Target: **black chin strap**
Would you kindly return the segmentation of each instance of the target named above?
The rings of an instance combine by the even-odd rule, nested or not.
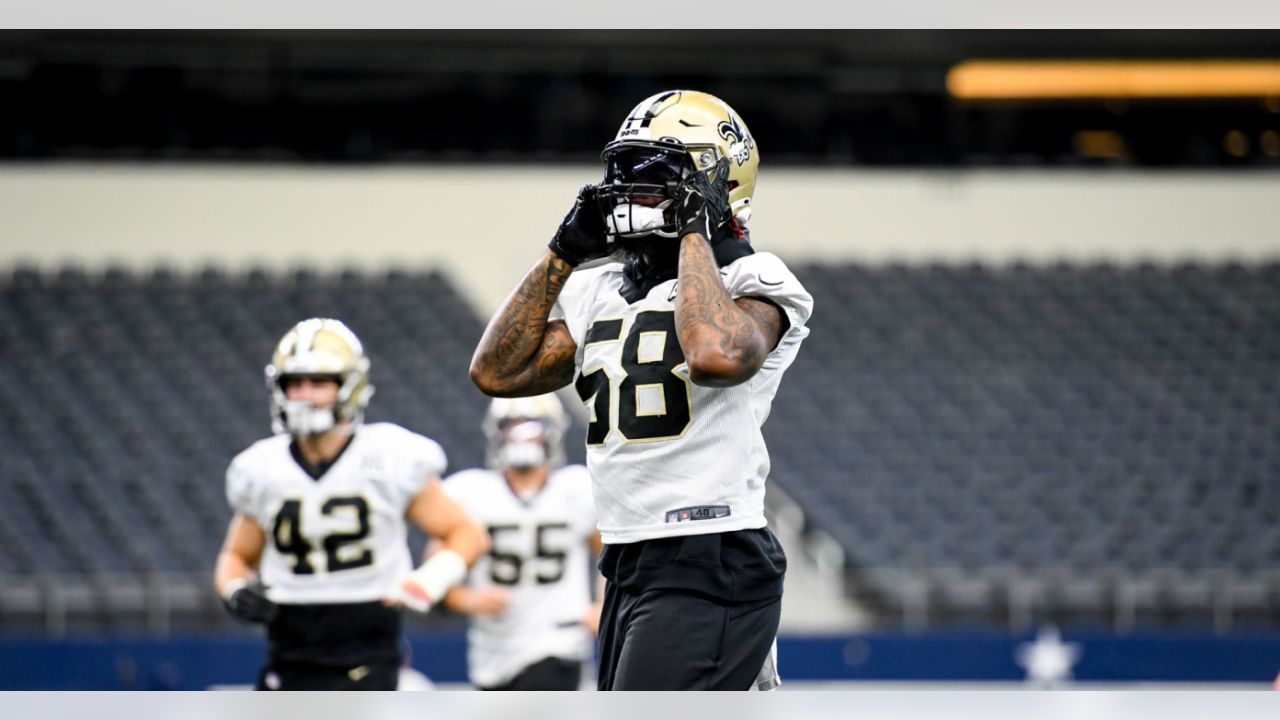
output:
[[[641,254],[631,254],[625,261],[623,270],[624,280],[620,293],[630,305],[645,297],[657,285],[675,278],[678,273],[678,256],[679,240],[662,238],[654,241],[666,252]],[[741,238],[726,224],[718,230],[711,244],[717,265],[722,268],[743,257],[753,254],[754,250],[750,243],[749,233]]]

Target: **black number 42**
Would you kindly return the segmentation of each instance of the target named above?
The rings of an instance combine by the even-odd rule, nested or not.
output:
[[[326,572],[335,572],[368,566],[373,563],[372,549],[366,548],[356,556],[343,559],[341,551],[344,547],[359,542],[368,536],[370,531],[368,505],[364,497],[331,497],[320,507],[323,515],[330,515],[343,508],[350,508],[355,511],[356,527],[352,532],[336,532],[328,534],[322,541],[325,552]],[[307,541],[301,530],[301,500],[292,499],[284,502],[273,523],[272,536],[279,553],[294,556],[293,573],[301,575],[314,573],[315,569],[309,558],[313,545]]]

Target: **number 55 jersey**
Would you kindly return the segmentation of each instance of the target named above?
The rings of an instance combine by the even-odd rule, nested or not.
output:
[[[660,281],[638,299],[630,288],[631,303],[622,294],[628,282],[621,264],[614,263],[572,273],[549,318],[564,320],[577,346],[575,387],[588,410],[587,454],[602,537],[606,545],[657,538],[760,528],[766,525],[763,502],[770,461],[761,431],[781,379],[809,331],[806,326],[814,300],[780,259],[766,251],[742,256],[721,268],[721,277],[731,298],[754,297],[772,302],[784,312],[789,326],[756,375],[746,382],[726,389],[693,385],[676,333],[675,306],[678,279]]]
[[[531,664],[550,657],[582,662],[590,659],[592,636],[582,621],[591,603],[591,542],[597,526],[591,493],[591,479],[583,465],[570,465],[552,470],[545,485],[534,495],[522,498],[511,489],[501,471],[481,469],[464,470],[445,479],[444,490],[490,532],[493,548],[472,567],[467,582],[472,589],[502,588],[510,592],[506,608],[497,614],[471,616],[468,634],[468,660],[470,681],[482,688],[505,684]]]

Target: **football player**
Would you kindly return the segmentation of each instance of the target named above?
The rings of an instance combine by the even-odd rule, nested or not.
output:
[[[489,531],[493,548],[473,566],[466,584],[454,587],[445,597],[445,607],[469,615],[468,660],[470,681],[478,688],[488,690],[576,690],[581,686],[584,664],[591,658],[594,635],[598,626],[600,605],[592,602],[592,577],[601,586],[599,574],[592,569],[601,548],[588,471],[583,465],[564,465],[563,433],[570,423],[560,402],[552,393],[536,397],[492,400],[482,425],[488,440],[488,469],[466,469],[444,480],[445,491]]]
[[[545,252],[492,318],[472,359],[471,378],[486,394],[503,397],[534,395],[573,384],[591,414],[585,443],[604,549],[599,566],[608,582],[600,625],[600,689],[768,689],[777,685],[774,652],[785,568],[785,554],[766,524],[763,502],[770,462],[761,431],[782,376],[806,335],[813,299],[779,258],[753,249],[748,233],[760,149],[741,117],[724,102],[703,92],[672,90],[647,98],[633,109],[603,153],[606,170],[602,184],[583,186]]]
[[[487,535],[443,490],[439,477],[446,465],[445,453],[436,442],[391,423],[362,424],[363,414],[374,389],[369,380],[369,362],[357,337],[339,320],[316,318],[297,323],[281,340],[266,371],[274,436],[253,444],[231,461],[226,478],[227,498],[234,512],[215,570],[215,584],[230,613],[244,620],[267,624],[268,658],[257,679],[258,690],[395,690],[401,656],[400,605],[425,613],[465,576],[468,567],[489,548]],[[407,542],[406,518],[440,541],[443,549],[422,566],[414,570]]]

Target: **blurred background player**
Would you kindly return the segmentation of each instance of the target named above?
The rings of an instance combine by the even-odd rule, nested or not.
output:
[[[466,583],[451,588],[444,601],[447,608],[471,616],[468,637],[468,669],[471,682],[482,690],[576,690],[581,684],[584,664],[591,658],[594,634],[598,631],[600,604],[592,601],[592,584],[602,585],[594,564],[602,547],[587,468],[579,464],[565,465],[563,434],[570,423],[560,402],[553,393],[535,397],[492,400],[482,425],[488,442],[487,461],[490,469],[468,469],[445,479],[444,490],[491,533],[492,550],[474,564]]]
[[[474,355],[471,377],[484,392],[497,396],[537,395],[572,383],[592,412],[586,442],[605,551],[599,565],[608,582],[601,620],[599,689],[771,689],[778,684],[772,653],[780,616],[786,559],[780,544],[766,525],[764,498],[770,463],[761,429],[781,379],[807,334],[813,299],[778,256],[754,251],[746,234],[760,153],[743,119],[722,100],[698,91],[672,90],[652,95],[634,107],[603,154],[607,169],[603,185],[584,187],[540,260],[492,318]],[[575,273],[577,265],[612,255],[622,261]]]
[[[235,457],[227,471],[226,494],[234,514],[215,571],[216,586],[230,613],[244,620],[267,624],[268,658],[257,679],[258,690],[395,690],[402,658],[400,604],[425,613],[489,546],[483,530],[442,491],[439,476],[447,464],[444,452],[436,442],[391,423],[362,424],[363,414],[374,389],[369,380],[370,363],[357,337],[339,320],[315,318],[300,322],[283,336],[266,371],[275,436],[259,441]],[[406,517],[441,542],[441,550],[419,569],[413,570],[407,543]]]

